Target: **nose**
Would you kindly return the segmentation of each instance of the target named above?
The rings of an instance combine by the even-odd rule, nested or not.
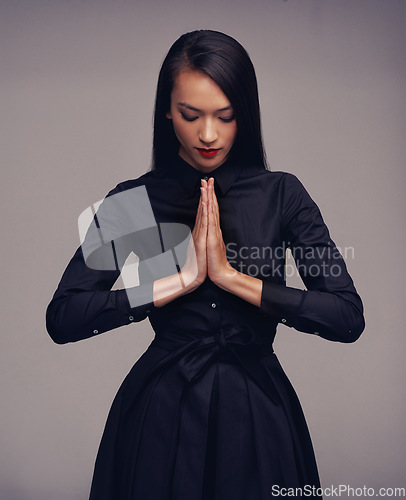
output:
[[[209,145],[215,142],[218,137],[217,129],[215,125],[215,122],[211,119],[209,118],[201,121],[201,127],[199,133],[199,137],[200,141],[206,145]]]

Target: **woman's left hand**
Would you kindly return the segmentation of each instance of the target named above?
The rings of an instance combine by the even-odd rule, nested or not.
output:
[[[224,242],[220,225],[219,207],[214,189],[214,178],[211,177],[207,182],[208,196],[208,222],[207,245],[207,269],[208,275],[211,281],[220,286],[231,278],[237,272],[228,262],[226,254],[226,247]]]

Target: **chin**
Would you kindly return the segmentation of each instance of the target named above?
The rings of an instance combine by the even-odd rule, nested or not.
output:
[[[200,157],[197,161],[194,162],[198,165],[199,169],[204,169],[205,171],[209,171],[215,169],[220,166],[226,161],[226,157],[222,157],[220,158],[216,158],[214,162],[213,159],[202,160]]]

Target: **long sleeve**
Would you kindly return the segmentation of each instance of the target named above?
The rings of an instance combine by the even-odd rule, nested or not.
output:
[[[78,248],[63,274],[57,289],[46,311],[46,327],[52,339],[57,343],[64,343],[78,341],[116,328],[127,324],[145,319],[153,306],[153,279],[145,279],[145,271],[143,285],[121,290],[110,290],[119,276],[124,261],[131,246],[135,247],[134,238],[124,237],[120,240],[110,241],[101,246],[86,259],[83,250],[95,245],[94,233],[100,230],[99,226],[91,225],[88,231],[85,242]],[[102,215],[104,227],[110,221],[118,226],[116,214],[110,212],[117,211],[117,204],[103,203],[97,213],[100,222]],[[123,189],[120,184],[108,194],[106,198],[118,193]],[[141,276],[146,267],[141,266]],[[103,215],[103,211],[108,212],[108,216]],[[106,233],[108,228],[104,228]]]
[[[98,271],[90,268],[85,264],[81,248],[79,247],[66,269],[55,293],[46,311],[46,324],[48,333],[55,342],[61,344],[85,339],[130,323],[140,321],[146,318],[153,304],[148,303],[132,308],[129,302],[126,290],[110,290],[120,273],[115,271]]]
[[[359,338],[365,326],[362,301],[357,293],[344,261],[330,236],[319,209],[298,179],[291,174],[285,174],[282,204],[282,231],[287,245],[291,250],[298,270],[307,290],[300,290],[264,279],[260,309],[266,313],[276,316],[280,322],[303,332],[316,334],[328,340],[343,342],[353,342]]]

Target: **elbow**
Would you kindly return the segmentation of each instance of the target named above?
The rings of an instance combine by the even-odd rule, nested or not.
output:
[[[347,326],[347,330],[344,342],[349,343],[353,343],[357,341],[361,335],[365,328],[365,322],[362,305],[360,308],[353,306],[351,309],[351,313],[347,315],[347,320],[346,322]]]
[[[337,325],[340,325],[337,337],[337,341],[345,343],[355,343],[360,337],[365,328],[365,322],[362,303],[359,304],[355,304],[351,302],[345,302],[339,313],[340,318],[337,318]]]
[[[47,330],[49,335],[54,342],[55,343],[61,345],[66,344],[70,341],[65,337],[65,335],[56,329],[50,329],[47,325]]]
[[[337,340],[343,343],[353,343],[357,341],[361,335],[364,328],[356,327],[352,327],[352,329],[348,330],[344,333],[341,333],[340,338]]]
[[[335,331],[329,332],[323,335],[324,338],[338,342],[345,343],[353,343],[357,341],[360,337],[365,328],[365,322],[363,314],[359,312],[359,314],[353,316],[350,321],[347,321],[343,324],[341,324],[339,329],[335,329]]]
[[[57,334],[52,333],[52,334],[48,332],[51,338],[54,342],[55,343],[59,345],[67,344],[69,341],[65,338]]]
[[[365,322],[364,317],[362,313],[360,313],[359,316],[356,321],[353,321],[350,325],[350,329],[348,330],[346,343],[353,343],[357,341],[359,339],[365,328]]]
[[[46,329],[50,337],[55,343],[60,345],[65,344],[71,342],[71,339],[69,338],[69,334],[64,327],[64,323],[60,317],[60,313],[53,306],[52,302],[47,308],[46,315]]]
[[[46,328],[49,335],[53,342],[60,345],[68,343],[70,341],[66,335],[66,333],[63,329],[59,327],[57,323],[47,319],[46,324]]]

